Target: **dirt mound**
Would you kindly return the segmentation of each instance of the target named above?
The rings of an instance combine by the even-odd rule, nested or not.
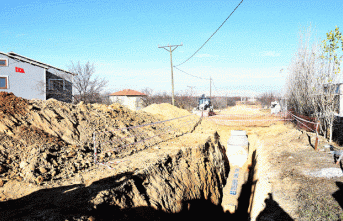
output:
[[[219,143],[216,135],[212,135],[206,139],[202,136],[199,141],[199,134],[188,134],[177,140],[178,146],[171,148],[167,146],[161,147],[161,150],[151,149],[140,152],[127,158],[128,160],[112,170],[94,170],[81,174],[85,180],[91,177],[92,183],[70,183],[70,181],[58,186],[41,186],[22,197],[4,202],[0,202],[0,215],[3,220],[139,220],[186,220],[204,218],[208,219],[213,218],[214,213],[216,217],[230,215],[223,212],[220,205],[221,198],[223,194],[221,188],[225,184],[228,171],[228,162],[225,157],[223,146]],[[197,139],[201,144],[194,146],[192,139]],[[21,190],[27,186],[16,187]],[[182,143],[184,147],[180,148]]]
[[[177,132],[166,127],[162,124],[148,126],[143,128],[119,130],[119,128],[133,127],[158,121],[161,119],[144,112],[134,112],[118,104],[109,105],[79,103],[75,105],[51,99],[46,101],[36,100],[27,100],[17,97],[10,93],[0,92],[0,130],[0,137],[2,141],[0,145],[0,180],[16,179],[39,183],[53,179],[57,179],[69,177],[92,166],[94,153],[93,136],[94,132],[113,131],[109,133],[102,133],[96,137],[97,145],[101,142],[107,143],[108,148],[117,148],[110,157],[123,157],[151,146],[165,139],[176,136]],[[149,137],[155,137],[147,142],[142,142],[133,149],[130,143],[143,140]],[[163,136],[157,135],[163,132]],[[115,139],[119,142],[111,142]]]
[[[153,104],[141,110],[143,111],[152,114],[162,116],[163,119],[170,119],[185,116],[192,114],[186,110],[178,108],[170,104],[166,103],[161,103],[163,104]]]
[[[0,118],[4,118],[7,115],[15,115],[20,114],[24,116],[25,116],[28,103],[27,100],[14,96],[13,93],[0,92]]]

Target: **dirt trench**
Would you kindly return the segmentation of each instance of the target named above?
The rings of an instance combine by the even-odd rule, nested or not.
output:
[[[200,139],[198,146],[188,142],[194,139],[199,134],[188,134],[181,139],[175,140],[173,145],[162,146],[158,149],[146,150],[129,157],[125,163],[110,171],[102,167],[83,173],[79,182],[70,180],[61,185],[52,185],[34,190],[27,195],[17,199],[0,202],[0,220],[115,220],[153,220],[202,218],[206,217],[210,218],[214,214],[224,216],[230,216],[230,214],[225,214],[221,208],[222,190],[229,172],[228,163],[225,153],[225,149],[219,141],[217,134],[211,135],[206,139]]]
[[[254,175],[254,151],[251,151],[249,161],[243,170],[249,171],[248,181],[242,186],[242,193],[239,197],[238,209],[236,213],[225,212],[222,207],[223,191],[231,169],[225,152],[227,140],[231,134],[229,129],[204,120],[198,125],[199,117],[193,117],[189,120],[179,120],[163,125],[158,125],[99,136],[105,142],[114,138],[123,138],[123,144],[133,142],[125,137],[136,137],[133,141],[166,132],[164,136],[157,136],[157,139],[137,147],[133,150],[131,146],[111,155],[122,161],[111,169],[94,164],[93,159],[92,132],[99,131],[114,130],[120,127],[134,126],[187,115],[190,113],[167,104],[155,105],[145,111],[133,112],[119,105],[87,105],[83,104],[73,105],[53,100],[44,101],[26,100],[10,94],[0,93],[1,102],[0,109],[0,127],[2,127],[0,149],[0,220],[156,220],[209,218],[232,219],[248,219],[251,197],[252,182]],[[253,140],[251,144],[252,150],[255,145]],[[168,128],[177,129],[170,132]],[[110,160],[104,157],[104,161]]]

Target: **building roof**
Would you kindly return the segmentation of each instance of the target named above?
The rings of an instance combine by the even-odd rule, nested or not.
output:
[[[113,93],[108,96],[146,96],[146,94],[133,90],[129,89],[124,89],[124,90]]]
[[[77,74],[55,67],[51,65],[40,62],[15,53],[13,52],[3,53],[5,52],[0,52],[0,54],[7,56],[13,59],[19,60],[23,62],[30,63],[32,65],[33,65],[46,69],[53,68],[60,71],[73,75],[77,75]]]

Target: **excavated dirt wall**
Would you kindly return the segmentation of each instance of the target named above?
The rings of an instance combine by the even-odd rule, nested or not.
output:
[[[64,185],[46,186],[18,199],[0,202],[0,216],[5,220],[138,220],[153,220],[180,219],[209,218],[224,214],[220,205],[222,197],[222,191],[228,172],[228,163],[225,153],[225,148],[219,143],[217,134],[209,136],[207,140],[199,139],[200,145],[193,145],[188,141],[195,138],[199,134],[189,134],[174,142],[172,146],[168,145],[162,146],[158,149],[146,150],[128,157],[126,162],[119,165],[113,170],[99,168],[83,173],[80,182],[71,184],[70,180],[66,180]]]
[[[93,141],[92,137],[94,132],[112,131],[120,128],[131,127],[155,122],[165,119],[160,116],[155,116],[144,111],[134,112],[118,104],[106,105],[80,103],[76,105],[66,103],[51,99],[46,101],[36,100],[28,100],[15,96],[11,93],[0,92],[0,183],[15,179],[39,183],[53,179],[66,179],[93,166]],[[161,124],[157,124],[135,129],[120,130],[110,133],[97,134],[97,143],[107,142],[107,150],[113,150],[110,154],[112,158],[123,158],[136,152],[149,148],[158,143],[175,137],[190,130],[199,119],[195,117],[187,117],[189,118]],[[179,113],[178,116],[189,115],[183,110],[176,108],[172,113]],[[185,128],[176,128],[177,123],[188,121]],[[129,144],[149,138],[155,137],[145,142],[141,142],[134,146]],[[103,159],[99,159],[105,162],[109,160],[109,156],[102,155]],[[165,104],[164,109],[170,109],[171,105]],[[0,192],[0,200],[3,198]]]
[[[120,143],[112,143],[109,148],[127,146],[110,153],[116,159],[120,159],[121,163],[113,165],[113,169],[94,164],[92,135],[94,131],[100,132],[145,124],[167,119],[189,115],[190,113],[167,104],[156,105],[143,111],[133,112],[120,105],[77,104],[73,105],[50,99],[46,101],[21,99],[10,93],[0,92],[0,220],[142,220],[191,219],[224,215],[221,204],[223,194],[222,190],[229,172],[229,165],[224,148],[219,141],[219,135],[213,132],[195,131],[200,117],[193,116],[166,123],[148,126],[143,128],[122,130],[110,133],[101,133],[96,138],[99,143],[120,139]],[[149,137],[157,137],[147,142],[142,142],[134,147],[126,145]],[[100,150],[106,146],[98,146]]]

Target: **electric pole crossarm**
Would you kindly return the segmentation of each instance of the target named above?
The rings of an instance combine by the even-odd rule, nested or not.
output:
[[[164,49],[169,52],[171,51],[165,48],[162,49]]]
[[[172,50],[170,51],[172,52],[180,45],[176,45],[178,46],[174,46],[176,47]]]
[[[183,46],[182,42],[180,45],[172,45],[162,46],[158,46],[158,48],[170,47],[174,47]]]
[[[158,46],[158,48],[162,48],[166,50],[170,53],[170,57],[171,69],[171,74],[172,90],[172,103],[173,107],[175,105],[174,96],[174,87],[173,72],[172,56],[172,52],[179,46],[183,46],[182,42],[181,45],[174,45],[162,46]],[[165,48],[168,47],[169,47],[169,50]],[[171,48],[174,47],[173,49]]]

